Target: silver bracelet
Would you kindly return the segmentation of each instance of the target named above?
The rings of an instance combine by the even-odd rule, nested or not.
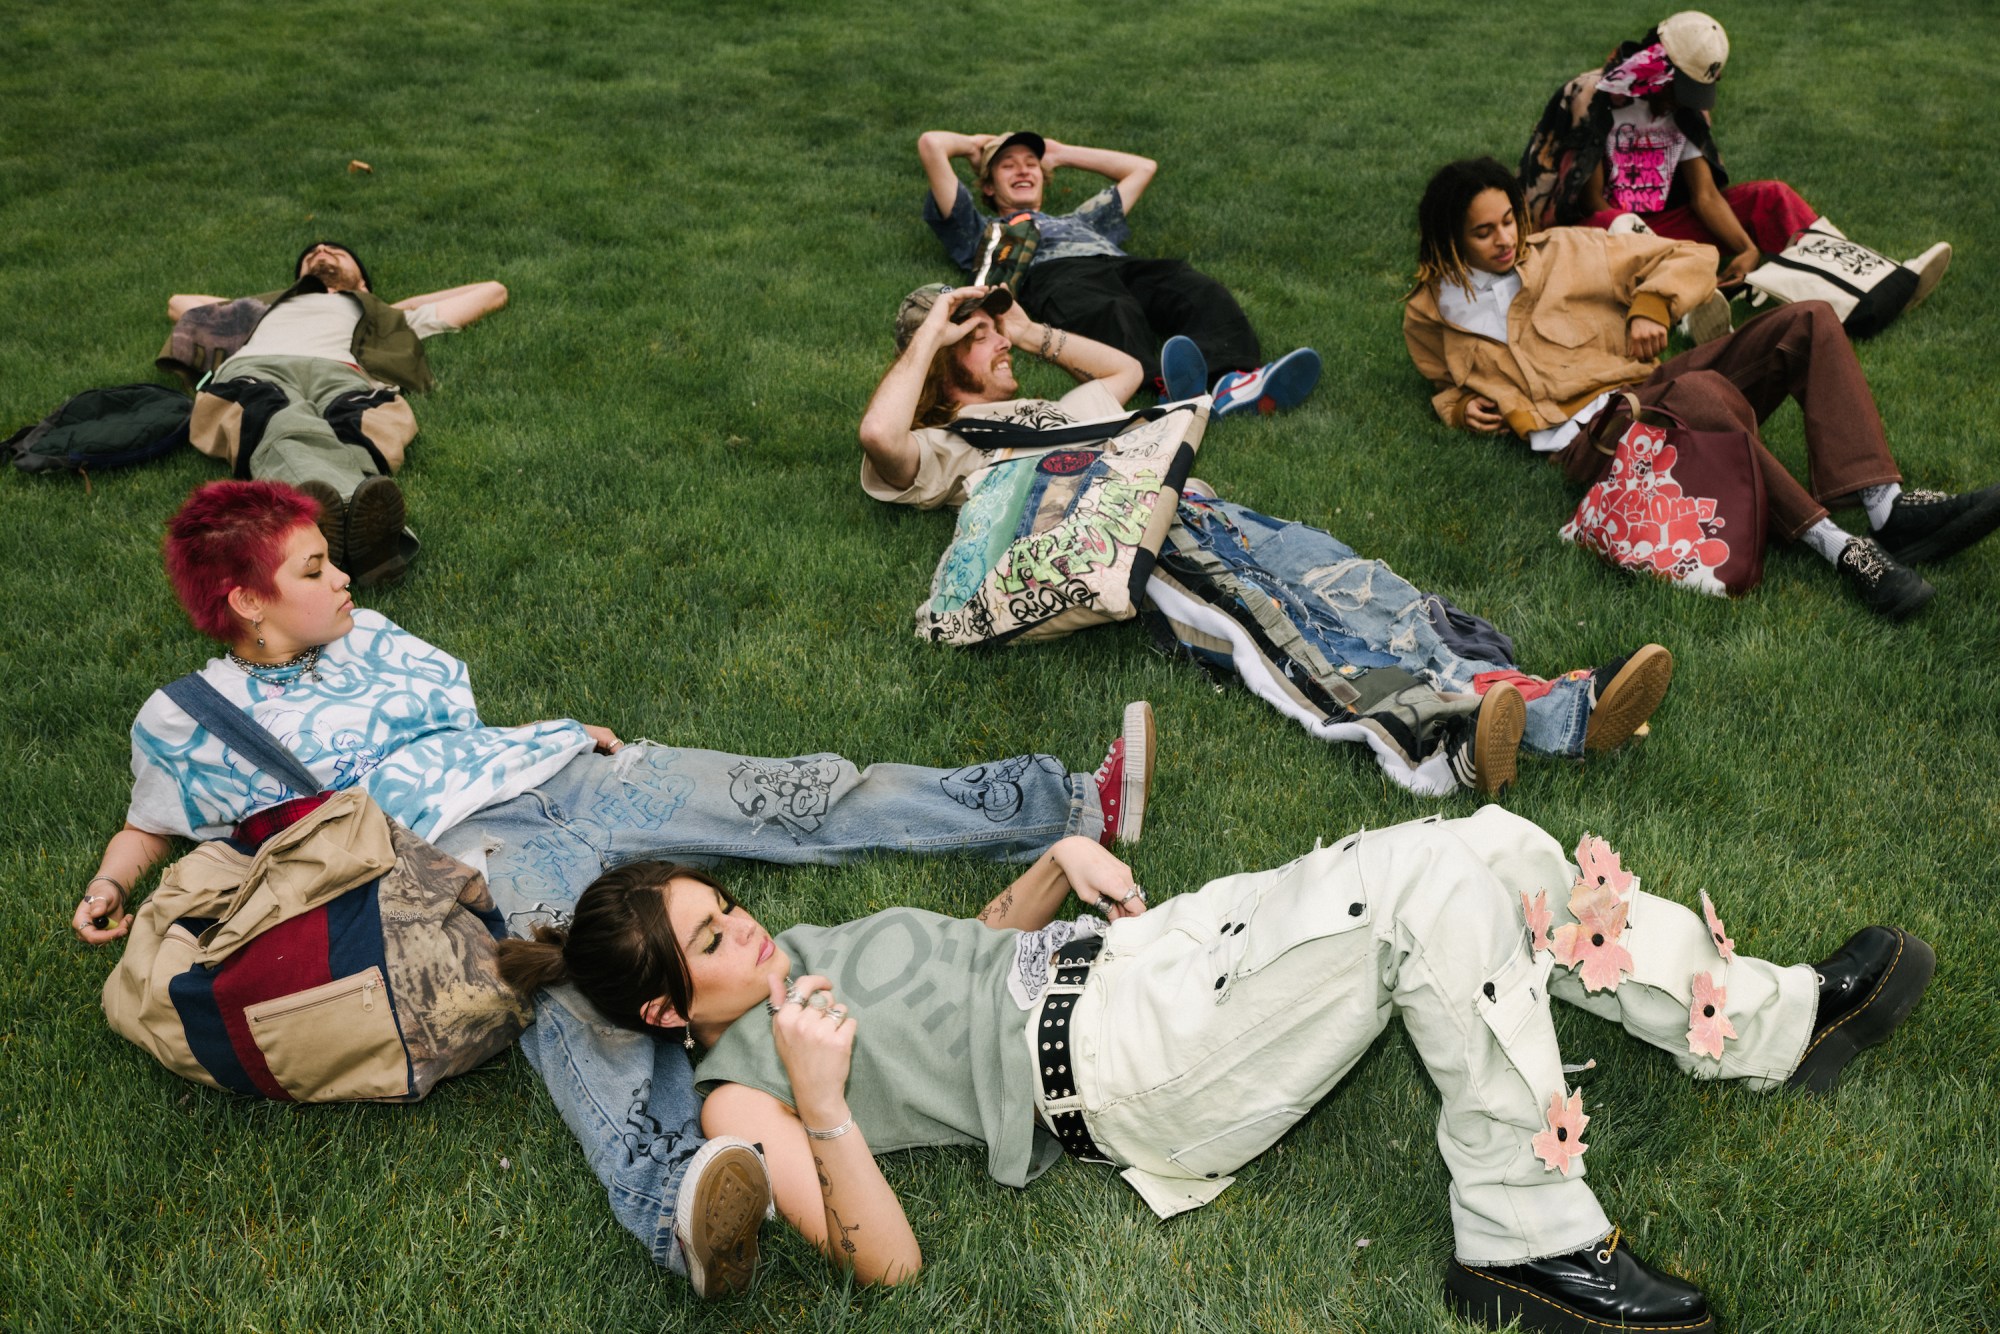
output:
[[[836,1139],[848,1133],[855,1125],[851,1115],[840,1124],[829,1129],[816,1129],[809,1126],[803,1126],[805,1132],[811,1139],[823,1141]]]

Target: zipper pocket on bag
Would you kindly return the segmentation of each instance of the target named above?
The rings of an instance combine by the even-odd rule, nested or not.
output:
[[[372,967],[362,973],[336,979],[318,986],[246,1008],[245,1014],[252,1026],[299,1015],[303,1012],[332,1005],[358,993],[365,1013],[373,1011],[378,1002],[386,1000],[385,984],[379,968]]]
[[[406,1099],[411,1092],[409,1060],[381,968],[374,967],[292,994],[245,1007],[242,1014],[273,1078],[296,1100],[304,1102],[373,1099]]]

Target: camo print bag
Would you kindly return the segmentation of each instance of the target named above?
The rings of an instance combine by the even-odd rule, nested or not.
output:
[[[1093,624],[1129,619],[1136,613],[1208,420],[1209,400],[1202,398],[1155,416],[1104,423],[1105,437],[1084,443],[1073,438],[1082,428],[1065,428],[1052,448],[990,464],[969,477],[953,540],[937,565],[930,597],[916,611],[915,631],[920,638],[961,646],[1056,638]]]
[[[123,956],[103,987],[102,1004],[111,1027],[175,1073],[214,1087],[281,1101],[419,1101],[442,1079],[473,1069],[509,1048],[530,1017],[526,1007],[498,977],[494,945],[506,932],[483,877],[389,818],[361,788],[350,788],[287,801],[246,818],[227,839],[208,840],[170,867],[135,916]],[[280,775],[297,763],[276,739],[221,698],[199,699],[206,682],[193,674],[169,685],[170,695],[259,769]],[[318,787],[303,769],[285,781],[297,791]]]

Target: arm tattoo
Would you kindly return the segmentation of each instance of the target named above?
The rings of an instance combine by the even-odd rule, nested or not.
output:
[[[1001,897],[988,905],[977,916],[977,920],[988,923],[1004,918],[1011,908],[1015,891],[1010,887]]]
[[[860,1225],[849,1225],[842,1222],[831,1202],[833,1187],[822,1160],[816,1153],[813,1158],[817,1175],[823,1198],[823,1205],[826,1215],[832,1222],[839,1235],[837,1242],[842,1251],[851,1256],[856,1253],[856,1247],[850,1238],[852,1232],[860,1230]]]

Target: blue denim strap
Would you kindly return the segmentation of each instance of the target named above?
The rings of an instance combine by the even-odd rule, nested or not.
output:
[[[305,796],[319,792],[323,786],[291,752],[253,718],[235,706],[198,673],[190,673],[166,685],[162,691],[201,726],[269,776],[279,779],[295,792]]]

